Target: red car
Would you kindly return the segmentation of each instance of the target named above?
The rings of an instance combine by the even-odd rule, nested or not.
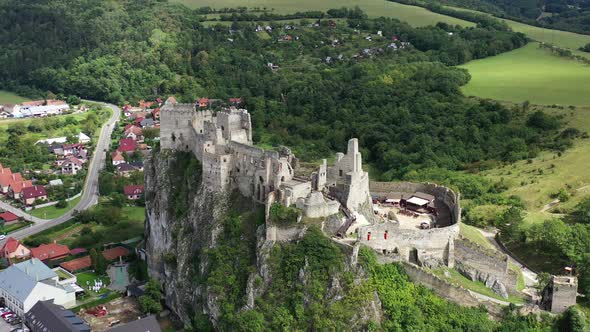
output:
[[[1,314],[0,317],[4,318],[9,315],[14,314],[13,312],[9,311],[6,312]]]

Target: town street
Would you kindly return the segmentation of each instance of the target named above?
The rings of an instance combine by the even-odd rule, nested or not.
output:
[[[22,239],[67,221],[73,217],[75,211],[81,211],[89,208],[97,203],[99,194],[98,189],[98,178],[100,170],[103,168],[108,150],[114,125],[119,118],[121,113],[120,108],[114,105],[104,103],[102,104],[112,109],[113,113],[111,117],[103,126],[91,160],[89,165],[88,172],[84,185],[83,193],[79,202],[75,207],[61,216],[54,219],[43,219],[32,216],[27,213],[4,202],[0,201],[0,208],[11,212],[24,219],[36,223],[29,227],[21,229],[8,236],[18,239]],[[0,242],[1,246],[6,240]]]

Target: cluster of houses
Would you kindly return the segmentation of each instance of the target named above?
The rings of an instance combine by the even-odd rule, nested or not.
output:
[[[29,206],[34,205],[36,201],[40,200],[42,201],[47,200],[47,193],[44,186],[40,185],[34,185],[32,181],[24,179],[20,172],[13,173],[10,168],[5,168],[0,163],[0,193],[5,196],[15,200],[20,201],[25,205]]]
[[[16,118],[39,117],[43,117],[61,114],[70,110],[70,106],[65,101],[49,99],[50,100],[40,100],[24,102],[20,104],[10,104],[0,105],[0,118]]]
[[[77,305],[77,297],[86,291],[78,283],[75,273],[90,269],[92,264],[85,248],[80,248],[69,250],[68,246],[55,243],[43,244],[35,248],[28,248],[19,241],[9,237],[0,250],[0,255],[10,266],[0,272],[0,298],[3,307],[7,307],[11,312],[22,318],[24,323],[31,331],[48,332],[56,331],[63,332],[88,332],[92,331],[91,327],[82,319],[66,308],[71,308]],[[120,326],[107,331],[150,331],[157,332],[162,331],[154,317],[146,317]],[[103,257],[108,261],[115,261],[129,255],[130,251],[125,246],[117,245],[102,252]]]

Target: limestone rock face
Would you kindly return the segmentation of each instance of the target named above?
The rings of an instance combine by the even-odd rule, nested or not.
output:
[[[158,278],[163,288],[166,303],[179,317],[183,322],[188,323],[195,313],[204,313],[215,318],[219,311],[216,306],[215,298],[196,281],[205,274],[207,264],[204,250],[215,246],[215,239],[220,229],[220,224],[227,214],[228,206],[228,198],[210,193],[201,183],[200,166],[196,160],[191,163],[185,160],[195,157],[186,154],[163,151],[152,155],[146,160],[145,167],[146,219],[145,230],[147,260],[150,277]],[[196,166],[195,169],[186,169],[188,165]]]
[[[499,280],[496,276],[482,272],[476,269],[461,263],[457,263],[455,267],[457,271],[469,279],[473,281],[479,281],[483,282],[486,286],[496,293],[504,298],[508,298],[509,296],[507,289],[503,282]]]

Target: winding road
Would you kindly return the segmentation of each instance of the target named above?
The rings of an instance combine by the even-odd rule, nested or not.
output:
[[[61,216],[54,219],[43,219],[33,216],[0,200],[0,208],[9,211],[26,220],[34,222],[30,227],[24,228],[10,234],[11,238],[22,239],[42,231],[70,220],[74,215],[76,211],[80,211],[85,210],[98,203],[98,178],[100,170],[104,167],[107,152],[109,148],[112,133],[116,122],[120,117],[121,112],[120,108],[112,104],[102,103],[98,103],[112,109],[113,113],[110,119],[102,126],[98,142],[97,142],[94,153],[88,167],[88,174],[85,181],[82,195],[80,200],[75,207]],[[1,247],[6,240],[1,240],[0,245]]]

